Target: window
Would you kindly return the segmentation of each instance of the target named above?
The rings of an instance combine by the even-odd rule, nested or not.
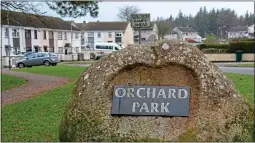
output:
[[[108,32],[108,38],[112,38],[112,32]]]
[[[94,32],[88,32],[88,37],[94,37]]]
[[[46,31],[43,31],[43,36],[45,40],[46,38]]]
[[[97,34],[97,38],[101,38],[101,33],[99,31]]]
[[[75,39],[79,39],[79,33],[75,33]]]
[[[79,47],[76,47],[75,50],[77,54],[79,51]]]
[[[115,32],[115,37],[121,37],[122,36],[121,32]]]
[[[9,32],[8,28],[5,28],[5,37],[8,38],[9,36]]]
[[[31,38],[31,30],[25,30],[25,37],[27,38]]]
[[[58,53],[63,53],[63,47],[59,47],[58,49]]]
[[[37,57],[44,57],[43,53],[39,53],[38,52]]]
[[[50,56],[57,57],[57,54],[53,53],[49,53]],[[47,53],[47,55],[48,55],[48,54]]]
[[[12,34],[13,38],[19,38],[19,30],[17,29],[12,29]]]
[[[34,58],[36,58],[36,53],[28,55],[28,57],[29,59]]]
[[[53,36],[53,32],[51,31],[49,31],[49,39],[54,39]]]
[[[96,49],[113,49],[113,46],[109,46],[101,45],[96,45]]]
[[[68,33],[64,32],[64,39],[67,40],[67,34]]]
[[[58,32],[58,40],[62,40],[62,32]]]
[[[34,30],[34,39],[37,39],[37,30]]]
[[[119,48],[117,47],[115,47],[115,50],[119,50]]]

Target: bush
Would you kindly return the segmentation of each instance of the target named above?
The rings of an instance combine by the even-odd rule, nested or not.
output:
[[[240,39],[240,41],[254,41],[255,39],[251,38],[253,39],[243,38],[245,39]]]
[[[253,41],[239,41],[235,42],[231,42],[230,45],[228,52],[230,53],[234,53],[238,50],[241,50],[245,53],[255,53],[255,42]]]
[[[205,53],[227,53],[228,49],[217,49],[213,48],[210,48],[206,49],[202,49],[202,52]]]
[[[230,48],[229,47],[229,44],[218,44],[214,43],[216,44],[202,44],[198,45],[198,47],[200,50],[205,49],[213,49],[211,48],[216,49],[223,49],[221,50],[226,49]]]

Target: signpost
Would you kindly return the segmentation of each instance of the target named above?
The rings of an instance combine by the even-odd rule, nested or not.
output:
[[[137,85],[115,85],[114,89],[112,106],[111,115],[139,115],[160,116],[189,116],[189,108],[190,90],[190,86],[157,86]]]
[[[138,28],[139,30],[139,44],[141,44],[141,28],[151,27],[150,26],[150,14],[132,14],[131,17],[131,23],[133,28]]]

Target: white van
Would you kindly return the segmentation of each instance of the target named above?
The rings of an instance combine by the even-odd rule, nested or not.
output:
[[[107,52],[117,51],[123,48],[118,45],[119,44],[113,43],[95,43],[94,46],[94,50],[105,52],[109,53]]]
[[[115,51],[121,50],[123,48],[118,45],[119,44],[113,43],[95,43],[94,46],[94,53],[96,57],[96,59],[98,59]]]

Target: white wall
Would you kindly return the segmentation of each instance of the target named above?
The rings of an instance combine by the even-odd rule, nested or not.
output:
[[[255,24],[254,26],[254,24],[249,27],[248,28],[248,33],[254,33]]]
[[[72,32],[73,36],[72,42],[72,46],[74,49],[78,49],[78,52],[81,52],[81,35],[80,31],[74,31]],[[75,33],[78,33],[78,39],[75,38]]]
[[[1,45],[2,51],[1,49],[2,55],[3,56],[7,55],[6,54],[5,45],[8,45],[9,41],[10,42],[10,46],[13,47],[13,40],[12,33],[12,29],[18,29],[19,33],[20,47],[19,46],[18,51],[23,52],[25,52],[25,35],[24,28],[22,27],[10,26],[6,25],[2,25],[1,30],[2,34],[1,39],[2,43],[1,41],[2,44]],[[9,32],[9,38],[5,37],[5,28],[8,28]],[[11,53],[13,54],[14,50],[15,49],[11,49]],[[10,37],[10,40],[9,39]]]
[[[228,32],[228,38],[241,38],[247,35],[247,31],[240,31],[236,32]]]
[[[34,46],[40,46],[40,37],[41,35],[38,29],[32,28],[31,29],[31,37],[32,51],[35,51]],[[34,30],[37,30],[37,39],[33,38],[35,37]]]

